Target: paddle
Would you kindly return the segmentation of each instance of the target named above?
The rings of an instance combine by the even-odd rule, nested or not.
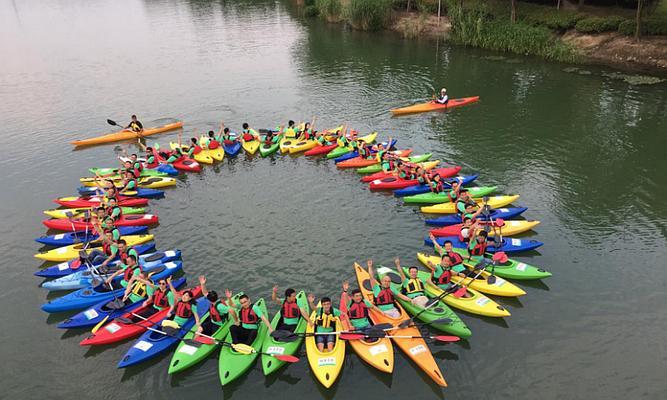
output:
[[[278,341],[283,341],[288,342],[297,340],[302,337],[306,337],[322,335],[339,335],[349,333],[359,333],[360,331],[345,331],[323,332],[301,333],[296,333],[291,331],[283,330],[276,330],[271,333],[271,336]],[[365,332],[371,330],[382,331],[392,329],[393,325],[389,323],[383,323],[374,325],[362,331]]]
[[[244,344],[236,344],[218,340],[211,336],[200,333],[196,333],[194,341],[201,344],[214,345],[220,345],[230,347],[237,352],[244,355],[254,354],[258,354],[270,356],[284,362],[293,363],[300,361],[298,357],[291,355],[285,355],[275,354],[258,351],[251,346]]]
[[[455,342],[460,340],[460,338],[456,336],[439,335],[435,336],[407,335],[387,335],[386,332],[381,332],[376,334],[374,333],[366,335],[360,334],[343,334],[339,337],[344,340],[354,340],[363,339],[367,337],[374,338],[383,338],[406,339],[411,338],[430,339],[443,342]]]

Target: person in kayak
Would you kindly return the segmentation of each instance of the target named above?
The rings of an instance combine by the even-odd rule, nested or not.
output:
[[[106,217],[112,218],[114,222],[118,221],[122,216],[123,215],[121,207],[117,205],[117,201],[116,198],[110,198],[106,207],[105,206]]]
[[[397,256],[395,260],[396,267],[402,279],[401,290],[403,294],[410,298],[411,303],[423,308],[429,300],[425,293],[425,284],[418,276],[418,269],[414,266],[409,267],[408,271],[410,276],[406,276],[400,264],[400,260]]]
[[[301,131],[299,140],[310,140],[315,138],[316,132],[311,128],[311,124],[308,122],[306,122],[302,131]]]
[[[171,290],[174,295],[174,305],[170,307],[166,319],[173,321],[181,327],[191,318],[194,316],[196,329],[198,332],[201,327],[195,298],[191,290],[186,290],[180,293],[173,287],[171,280],[167,280]]]
[[[139,178],[141,175],[142,170],[143,172],[143,164],[138,158],[138,154],[134,153],[130,155],[130,169],[135,177],[135,178]]]
[[[163,158],[166,158],[166,162],[169,164],[172,164],[177,161],[183,158],[184,157],[189,157],[189,155],[188,154],[183,152],[183,150],[179,147],[168,153],[164,153]]]
[[[126,193],[124,192],[136,191],[138,187],[137,179],[135,178],[133,173],[131,171],[127,171],[125,174],[124,179],[121,181],[120,186],[121,186],[118,191],[121,194]]]
[[[386,315],[392,318],[398,318],[401,316],[401,312],[395,307],[395,298],[399,298],[409,302],[412,300],[391,286],[391,278],[387,275],[383,276],[380,282],[377,281],[373,270],[373,261],[368,259],[367,263],[368,271],[374,297],[374,304]]]
[[[302,317],[309,322],[309,317],[305,310],[300,307],[299,306],[296,301],[296,296],[297,294],[295,289],[291,288],[286,289],[284,293],[284,299],[279,299],[277,295],[278,287],[277,285],[273,287],[272,294],[272,301],[281,306],[280,312],[281,316],[277,329],[280,330],[286,330],[292,332],[295,330],[300,318]]]
[[[138,264],[138,260],[136,256],[132,255],[128,255],[125,261],[125,263],[121,263],[119,269],[108,277],[105,279],[105,284],[111,287],[113,280],[118,276],[123,275],[123,276],[119,284],[123,287],[127,287],[129,282],[133,276],[137,275],[142,272],[141,268]]]
[[[136,115],[132,115],[130,123],[126,126],[126,129],[128,129],[136,133],[142,133],[144,129],[143,128],[143,124],[138,120]]]
[[[217,139],[213,130],[210,130],[206,139],[206,143],[202,144],[209,149],[213,150],[219,148],[220,146],[220,141]]]
[[[343,292],[340,300],[347,306],[347,314],[343,317],[348,319],[352,330],[363,330],[368,328],[372,325],[369,317],[371,309],[382,312],[378,307],[363,297],[363,295],[359,289],[354,289],[351,294],[351,298],[348,296],[349,282],[344,280],[342,287]]]
[[[269,147],[275,144],[276,143],[278,143],[279,139],[280,139],[278,135],[275,135],[275,132],[271,130],[268,130],[264,138],[264,142],[265,146]]]
[[[210,336],[216,331],[228,320],[229,310],[234,304],[232,298],[232,292],[226,288],[225,292],[226,300],[220,299],[216,291],[209,291],[206,287],[207,280],[204,276],[200,276],[199,281],[203,296],[207,298],[210,304],[209,307],[209,316],[202,322],[198,332]]]
[[[247,295],[243,294],[239,298],[240,307],[231,307],[230,312],[233,317],[235,322],[230,328],[230,333],[232,337],[232,341],[235,345],[240,343],[249,345],[254,341],[257,335],[257,331],[260,323],[265,323],[269,333],[273,332],[271,325],[267,318],[259,307],[252,303]]]
[[[288,123],[287,127],[285,128],[283,134],[284,132],[285,137],[290,138],[296,138],[297,136],[298,131],[293,120],[289,120]]]
[[[147,318],[156,313],[165,309],[174,307],[175,302],[174,293],[170,289],[171,276],[166,279],[160,279],[155,285],[151,280],[147,279],[145,282],[147,286],[146,290],[147,292],[147,297],[141,307],[142,309],[136,312],[134,312],[141,316]]]
[[[110,231],[105,231],[104,235],[101,240],[102,244],[102,250],[95,249],[89,253],[88,258],[92,263],[94,265],[99,265],[99,267],[105,267],[110,262],[114,260],[118,254],[118,247],[117,243],[113,239],[113,233]]]
[[[466,210],[469,205],[477,208],[477,203],[471,198],[467,189],[464,188],[459,190],[459,195],[455,203],[457,212],[462,215],[466,213]]]
[[[388,173],[396,171],[400,166],[403,162],[399,158],[392,154],[386,154],[386,155],[383,159],[381,166],[383,172]]]
[[[440,95],[436,98],[436,102],[440,104],[447,105],[449,100],[449,98],[447,94],[447,90],[444,88],[442,88],[440,92]]]
[[[248,123],[243,123],[242,128],[243,128],[242,133],[242,138],[244,142],[253,142],[251,141],[257,140],[257,136],[256,132],[252,129],[250,128]]]
[[[308,296],[309,306],[316,311],[314,318],[311,322],[315,325],[315,332],[320,333],[327,333],[334,332],[337,322],[340,322],[341,314],[340,310],[332,306],[331,298],[327,297],[322,297],[320,300],[320,307],[316,307],[314,295],[310,294]],[[320,352],[331,352],[335,346],[336,340],[336,334],[330,334],[328,335],[316,335],[315,339],[317,347]]]
[[[434,248],[437,254],[438,254],[442,257],[447,255],[452,263],[452,267],[463,263],[463,259],[460,254],[453,251],[453,244],[450,240],[446,240],[441,247],[437,242],[435,237],[432,233],[428,235],[434,245]]]
[[[135,303],[144,299],[147,295],[148,279],[145,272],[142,271],[137,274],[131,277],[125,289],[124,294],[121,300],[125,306]]]
[[[198,140],[195,136],[190,139],[192,141],[191,142],[187,150],[188,154],[192,154],[192,155],[200,153],[203,149]]]
[[[484,256],[485,253],[490,242],[495,242],[494,237],[488,237],[488,233],[484,230],[480,230],[474,238],[469,241],[468,246],[468,251],[470,256]]]

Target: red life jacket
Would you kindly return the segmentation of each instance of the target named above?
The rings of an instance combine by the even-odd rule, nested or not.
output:
[[[199,145],[195,144],[194,146],[193,144],[194,149],[193,154],[199,154],[202,150],[202,149]]]
[[[193,315],[192,310],[192,304],[181,301],[179,301],[176,307],[175,315],[181,318],[189,318]]]
[[[243,140],[247,142],[249,141],[253,141],[255,139],[253,135],[248,132],[244,132],[242,136],[243,136]]]
[[[368,318],[369,314],[369,309],[363,301],[359,303],[352,302],[348,310],[348,315],[350,319],[361,319]]]
[[[125,269],[124,273],[123,278],[124,281],[129,282],[129,281],[133,275],[135,270],[138,268],[141,270],[139,266],[137,265],[138,266],[130,267],[129,266]]]
[[[220,143],[218,141],[214,140],[210,140],[208,144],[208,148],[212,150],[215,149],[217,149],[220,145]]]
[[[382,305],[394,304],[394,297],[393,293],[390,288],[383,288],[374,299],[375,304],[379,306]]]
[[[470,250],[470,254],[476,256],[481,256],[485,254],[488,244],[486,240],[482,243],[477,242],[477,244]]]
[[[281,309],[281,314],[283,318],[298,318],[300,315],[300,310],[296,302],[290,303],[289,303],[285,301],[282,306]]]
[[[152,301],[153,305],[162,309],[163,309],[169,306],[168,294],[167,290],[163,291],[159,289],[158,289],[153,293],[152,297]]]
[[[146,156],[146,160],[150,159],[150,157],[153,157],[153,162],[151,163],[147,163],[146,167],[149,168],[156,168],[159,164],[158,157],[156,154],[152,153],[147,153]]]
[[[214,302],[216,303],[211,303],[209,308],[209,312],[211,321],[219,323],[223,321],[223,317],[219,312],[217,308],[217,305],[221,303],[218,301]]]
[[[240,317],[242,323],[245,324],[255,325],[259,322],[259,318],[252,308],[253,306],[251,303],[250,307],[246,308],[242,308]]]
[[[119,251],[119,258],[122,264],[127,264],[126,261],[127,260],[129,255],[127,250],[122,252]]]
[[[110,256],[112,254],[111,251],[111,245],[106,242],[103,242],[102,247],[102,249],[104,253],[106,256]]]
[[[458,265],[462,263],[464,261],[463,260],[462,256],[457,253],[453,252],[448,252],[448,256],[449,256],[452,262],[452,266]]]
[[[438,279],[435,279],[434,275],[434,271],[432,271],[431,276],[431,281],[438,285],[447,284],[451,281],[452,274],[451,270],[447,270],[442,273]]]

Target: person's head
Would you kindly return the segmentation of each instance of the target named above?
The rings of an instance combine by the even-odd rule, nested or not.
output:
[[[146,153],[151,154],[152,154],[153,150],[153,148],[151,147],[146,147]]]
[[[291,288],[289,288],[285,290],[285,301],[290,303],[296,301],[296,293],[295,289]]]
[[[308,130],[310,127],[310,123],[308,122],[307,121],[304,125],[304,130]]]
[[[467,214],[468,213],[473,213],[475,209],[475,205],[469,204],[467,204],[465,208]]]
[[[446,88],[442,88],[441,90],[441,94],[446,94],[447,91]]]
[[[215,134],[214,135],[214,131],[210,130],[208,133],[208,136],[211,138],[213,138]]]
[[[191,140],[192,143],[195,144],[197,143],[197,139],[194,137],[192,137]]]
[[[249,128],[249,124],[247,123],[243,123],[242,125],[243,129],[247,129]]]
[[[137,264],[137,259],[135,255],[129,255],[127,258],[127,265],[133,266]]]
[[[130,179],[134,177],[133,172],[128,170],[128,171],[125,172],[125,174],[126,178]]]
[[[132,121],[135,122],[137,121],[137,117],[136,115],[132,115],[131,118]]]
[[[451,252],[453,248],[453,244],[450,240],[446,240],[443,247],[446,251]]]
[[[478,233],[477,237],[477,241],[479,242],[483,242],[486,241],[487,237],[488,237],[488,233],[486,231],[482,230]]]
[[[459,187],[460,185],[458,181],[455,180],[451,182],[451,185],[452,189],[455,189]]]
[[[363,299],[360,289],[355,289],[351,292],[352,298],[352,300],[357,303],[360,303]]]
[[[111,207],[112,207],[116,206],[117,202],[116,198],[112,198],[108,199],[108,206]]]
[[[124,239],[120,239],[117,243],[120,251],[125,251],[127,248],[127,244],[125,240]]]
[[[441,266],[446,267],[451,267],[452,263],[452,261],[448,254],[446,254],[441,257]]]
[[[381,279],[381,284],[382,288],[390,288],[391,286],[391,279],[388,275],[384,275]]]
[[[181,300],[182,301],[187,303],[190,302],[193,298],[193,294],[191,290],[186,290],[182,293]]]
[[[325,312],[329,312],[331,310],[332,304],[331,299],[328,297],[322,297],[320,301],[322,306],[322,308]]]
[[[244,294],[239,297],[239,303],[241,304],[242,308],[248,308],[252,305],[251,304],[249,297],[245,294]]]
[[[230,131],[229,128],[225,127],[227,128],[224,128],[223,133],[225,134],[229,134]]]
[[[436,182],[440,182],[441,180],[441,176],[439,174],[435,174],[432,179]]]
[[[105,232],[105,236],[108,241],[112,241],[113,237],[112,230],[111,232],[110,230]]]
[[[293,127],[295,124],[296,123],[292,120],[289,120],[288,123],[288,127]]]
[[[107,196],[112,196],[116,194],[116,190],[115,186],[112,186],[107,189]]]
[[[464,189],[461,189],[459,193],[461,197],[465,199],[469,199],[469,194],[468,190]]]
[[[126,169],[128,169],[132,167],[132,162],[130,161],[125,161],[127,162],[123,162],[125,163],[123,164]]]
[[[417,267],[413,266],[410,266],[408,270],[410,278],[414,279],[417,278],[418,272],[418,271]]]
[[[138,156],[136,155],[138,154],[135,153],[131,154],[130,158],[134,161],[136,161]]]
[[[168,289],[168,285],[166,279],[160,279],[158,282],[158,288],[163,291],[167,290]]]
[[[384,147],[383,143],[379,143],[377,146],[378,151],[379,150],[383,150],[384,148]]]
[[[463,226],[468,227],[470,227],[472,224],[472,220],[469,216],[465,216],[463,220]]]
[[[216,291],[210,290],[212,291],[209,291],[206,297],[209,302],[214,303],[217,301],[218,301],[218,295]]]

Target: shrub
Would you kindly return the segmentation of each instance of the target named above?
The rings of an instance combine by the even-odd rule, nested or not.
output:
[[[644,19],[642,26],[642,35],[667,35],[667,19],[663,18],[655,17],[648,17]],[[633,36],[635,33],[636,25],[634,20],[626,20],[619,24],[618,31],[624,35]]]
[[[379,30],[385,28],[389,23],[392,4],[392,0],[351,0],[349,7],[349,15],[352,25],[356,28],[366,30]]]
[[[625,21],[625,18],[618,16],[611,16],[607,17],[590,17],[581,19],[576,23],[575,28],[578,31],[584,33],[598,33],[612,31],[617,31],[621,23]]]
[[[305,7],[304,11],[304,15],[307,17],[317,17],[319,14],[319,10],[317,6],[313,5],[309,5]]]
[[[340,0],[316,0],[316,5],[319,11],[319,15],[331,22],[337,22],[341,20],[342,6]]]
[[[415,3],[416,7],[420,12],[427,13],[437,13],[438,7],[438,0],[416,0]]]

